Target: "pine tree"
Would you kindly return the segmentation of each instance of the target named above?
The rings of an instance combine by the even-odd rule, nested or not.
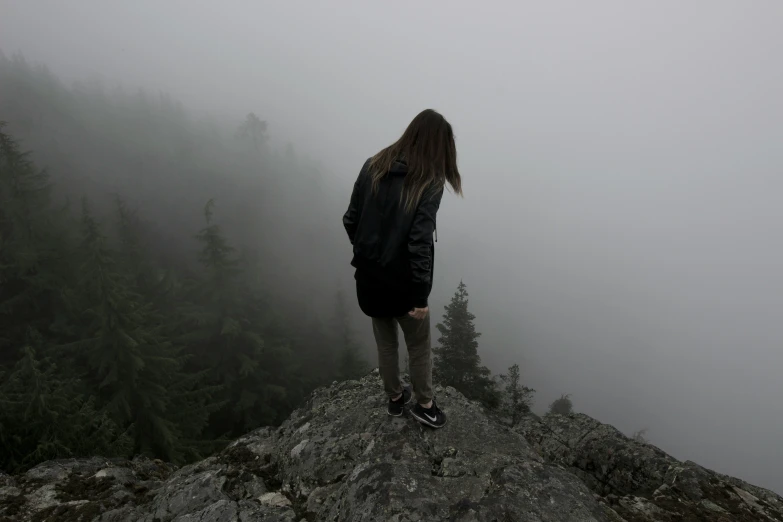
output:
[[[108,456],[122,452],[129,447],[116,424],[96,408],[95,401],[66,365],[58,367],[52,358],[52,344],[74,334],[74,326],[66,318],[67,306],[72,297],[70,275],[74,272],[67,244],[69,237],[62,225],[66,222],[64,210],[52,208],[48,175],[35,167],[28,154],[21,153],[14,139],[0,131],[0,375],[0,442],[5,451],[0,459],[0,468],[23,469],[50,458],[92,454],[96,451]]]
[[[434,349],[434,365],[437,377],[443,384],[452,386],[469,398],[480,401],[487,406],[493,408],[499,406],[499,396],[489,369],[481,365],[481,360],[478,354],[478,338],[481,334],[475,331],[474,321],[475,317],[468,309],[468,294],[464,283],[460,282],[458,288],[446,309],[442,322],[436,325],[442,336],[437,340],[440,346]]]
[[[252,112],[246,116],[246,118],[239,127],[236,134],[238,138],[249,141],[253,146],[257,151],[267,140],[266,132],[267,128],[267,122],[262,120]]]
[[[82,239],[79,250],[81,257],[78,301],[80,312],[75,319],[79,326],[79,340],[66,346],[75,357],[86,365],[90,372],[85,377],[91,380],[99,391],[99,399],[115,422],[132,431],[134,439],[134,452],[161,456],[174,461],[179,461],[179,433],[176,426],[166,417],[170,401],[167,390],[179,367],[176,351],[162,335],[162,322],[152,306],[136,291],[133,279],[118,263],[99,224],[92,215],[85,200],[82,213]]]
[[[510,418],[512,426],[515,426],[523,416],[529,413],[535,391],[521,384],[520,379],[519,364],[515,364],[508,369],[508,373],[504,375],[500,375],[500,379],[505,385],[502,391],[501,407],[501,411]]]
[[[22,356],[13,369],[5,375],[0,374],[0,444],[4,448],[0,455],[0,469],[20,472],[44,460],[100,454],[107,457],[129,454],[132,442],[107,415],[97,410],[94,398],[83,395],[79,381],[59,376],[60,370],[51,362],[39,359],[34,349],[29,345],[21,350]],[[30,337],[36,339],[39,335],[30,331]]]
[[[214,201],[210,200],[205,207],[206,226],[195,236],[202,246],[199,257],[203,270],[202,276],[191,281],[189,302],[182,310],[184,323],[180,339],[188,348],[192,362],[191,371],[207,370],[207,384],[222,387],[213,406],[217,411],[212,415],[208,429],[213,436],[238,435],[252,428],[282,421],[291,406],[286,385],[295,388],[297,384],[290,374],[291,356],[287,343],[279,339],[264,339],[265,322],[263,302],[246,281],[234,248],[229,243],[213,220]]]
[[[218,449],[220,443],[205,441],[202,436],[210,415],[216,409],[211,401],[220,388],[205,385],[206,371],[186,373],[183,368],[189,356],[183,354],[183,347],[170,340],[176,333],[176,320],[172,313],[178,298],[177,293],[181,288],[170,274],[159,269],[149,258],[148,231],[136,211],[129,209],[122,197],[115,197],[116,217],[120,264],[127,271],[132,288],[149,304],[151,317],[160,326],[159,335],[168,340],[166,345],[170,356],[176,360],[176,367],[169,368],[165,375],[167,383],[166,389],[168,401],[166,417],[177,429],[180,435],[176,453],[178,463],[200,459]]]
[[[570,398],[570,394],[562,394],[561,397],[552,402],[549,407],[549,413],[557,415],[569,415],[573,413],[573,406],[572,402]]]
[[[0,365],[13,365],[18,353],[15,347],[30,344],[27,332],[34,331],[49,334],[51,329],[56,327],[62,316],[67,289],[65,283],[70,267],[65,251],[67,235],[58,225],[61,221],[58,211],[51,208],[50,185],[47,173],[37,169],[27,153],[22,153],[13,139],[2,131],[3,127],[0,122]]]
[[[118,250],[120,263],[131,278],[131,282],[140,294],[150,301],[156,299],[163,290],[160,284],[161,276],[148,258],[149,245],[144,237],[143,226],[136,211],[130,209],[122,197],[116,195],[115,199],[116,213],[116,227],[118,239]]]
[[[649,444],[649,439],[648,441],[647,436],[648,429],[644,428],[634,432],[631,437],[631,439],[637,442],[644,444]]]

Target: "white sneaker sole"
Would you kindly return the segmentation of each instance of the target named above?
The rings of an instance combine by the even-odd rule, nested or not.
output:
[[[411,416],[419,422],[430,427],[435,429],[439,429],[445,426],[445,423],[444,423],[440,425],[436,425],[432,422],[425,418],[417,416],[412,410],[411,412]]]

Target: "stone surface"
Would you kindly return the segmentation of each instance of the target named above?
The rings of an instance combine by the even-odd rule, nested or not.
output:
[[[481,408],[451,389],[437,390],[440,404],[449,414],[449,423],[441,431],[423,428],[409,417],[391,418],[385,414],[384,403],[377,377],[339,384],[316,394],[305,407],[295,412],[276,434],[274,444],[282,491],[302,508],[302,515],[309,520],[364,520],[545,521],[582,521],[607,520],[588,489],[570,474],[556,467],[545,465],[540,457],[530,449],[523,437],[487,417]]]
[[[514,430],[524,435],[534,450],[548,462],[561,466],[580,478],[596,495],[605,508],[610,509],[621,519],[629,522],[668,521],[783,521],[783,498],[772,492],[706,469],[692,462],[681,462],[652,445],[630,439],[611,426],[603,424],[585,415],[576,414],[568,416],[550,415],[540,418],[533,416],[526,417]]]
[[[377,372],[361,380],[338,383],[318,391],[279,428],[255,430],[212,457],[180,469],[156,460],[75,459],[44,463],[19,476],[0,475],[0,522],[20,521],[181,522],[423,521],[554,522],[685,520],[778,520],[782,499],[767,491],[708,471],[690,463],[680,463],[651,446],[633,443],[614,430],[583,416],[524,420],[523,425],[511,430],[451,388],[435,390],[450,422],[441,431],[421,427],[406,414],[401,418],[388,418]]]

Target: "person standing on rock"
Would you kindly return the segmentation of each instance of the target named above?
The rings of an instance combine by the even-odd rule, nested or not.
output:
[[[446,418],[433,399],[430,321],[428,298],[433,285],[434,245],[437,213],[447,182],[456,194],[462,195],[461,178],[457,166],[456,147],[452,127],[442,115],[428,108],[417,115],[397,141],[379,152],[365,162],[354,185],[348,209],[342,220],[353,248],[352,266],[356,268],[355,274],[358,302],[363,312],[371,318],[378,350],[379,370],[389,402],[387,412],[393,416],[401,416],[405,405],[414,400],[410,389],[402,385],[399,373],[398,324],[402,330],[408,351],[412,385],[417,403],[411,409],[412,416],[421,423],[436,428],[444,426]]]

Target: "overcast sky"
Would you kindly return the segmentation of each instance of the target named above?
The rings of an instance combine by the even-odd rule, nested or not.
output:
[[[779,378],[783,362],[783,6],[779,0],[599,1],[450,2],[284,1],[88,1],[0,0],[0,49],[45,64],[67,81],[99,76],[107,83],[167,91],[195,111],[238,120],[251,110],[268,120],[274,140],[291,142],[325,164],[336,196],[346,199],[363,160],[396,138],[415,113],[428,106],[442,111],[455,127],[466,198],[446,197],[441,209],[433,311],[437,317],[461,278],[468,285],[485,361],[496,371],[519,361],[526,382],[538,390],[538,410],[562,393],[572,393],[576,408],[628,433],[648,426],[651,440],[669,453],[783,492],[783,386]]]

